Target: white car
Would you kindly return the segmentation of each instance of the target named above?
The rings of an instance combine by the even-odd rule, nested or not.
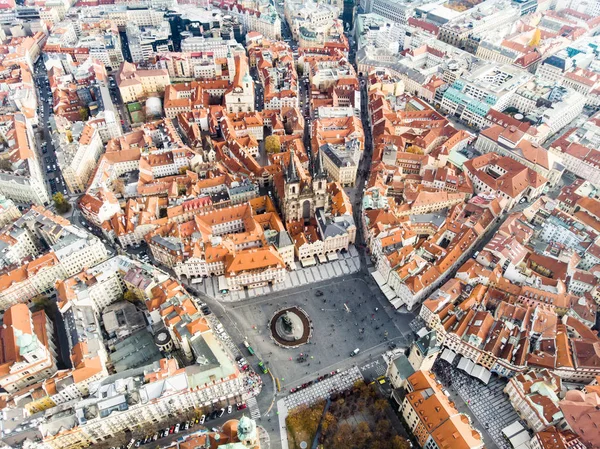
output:
[[[229,405],[227,409],[227,413],[230,414],[232,413],[232,405]]]

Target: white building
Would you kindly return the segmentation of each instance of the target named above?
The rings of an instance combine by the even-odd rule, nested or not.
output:
[[[31,126],[23,114],[18,113],[10,117],[10,122],[5,124],[14,130],[12,137],[8,142],[10,146],[10,154],[9,159],[13,170],[7,171],[0,170],[0,194],[20,204],[26,204],[47,205],[50,200],[35,148],[35,140]]]
[[[69,192],[73,194],[80,194],[84,192],[86,188],[91,175],[104,148],[98,129],[78,121],[71,127],[71,141],[64,135],[60,135],[58,139],[57,152],[57,161],[59,165]]]

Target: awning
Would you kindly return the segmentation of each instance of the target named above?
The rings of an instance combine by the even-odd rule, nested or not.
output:
[[[442,359],[448,362],[448,363],[452,363],[454,360],[456,356],[456,353],[455,353],[451,350],[447,348],[445,348],[442,353],[441,355],[441,359]]]
[[[338,260],[338,256],[336,252],[331,252],[327,254],[327,258],[329,261],[333,261]]]
[[[305,267],[313,266],[317,263],[314,257],[310,257],[306,259],[302,259],[301,262],[302,266]]]
[[[397,297],[396,293],[390,288],[387,285],[381,288],[382,292],[386,297],[389,301],[390,301]]]
[[[387,283],[384,279],[382,275],[376,270],[371,273],[371,275],[377,284],[381,287]]]
[[[481,375],[477,376],[483,383],[487,385],[488,384],[491,377],[491,372],[488,370],[482,367],[482,371]]]
[[[218,283],[219,291],[223,292],[224,291],[228,291],[229,289],[228,283],[227,280],[224,275],[222,275],[218,277]]]
[[[460,369],[464,371],[469,374],[470,374],[474,366],[474,363],[469,359],[463,356],[459,362],[458,367],[458,369]]]
[[[531,438],[529,434],[522,424],[517,421],[503,429],[502,430],[503,435],[509,440],[512,447],[516,449],[522,449],[526,447]]]

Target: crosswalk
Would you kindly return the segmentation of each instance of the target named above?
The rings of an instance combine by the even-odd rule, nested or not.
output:
[[[256,400],[255,397],[250,397],[246,402],[248,407],[250,411],[251,418],[255,420],[261,417],[261,414]]]

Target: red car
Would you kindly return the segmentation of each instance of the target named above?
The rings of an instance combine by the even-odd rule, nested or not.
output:
[[[247,405],[244,403],[239,403],[239,405],[238,403],[236,407],[237,409],[238,410],[242,410],[247,408]]]

